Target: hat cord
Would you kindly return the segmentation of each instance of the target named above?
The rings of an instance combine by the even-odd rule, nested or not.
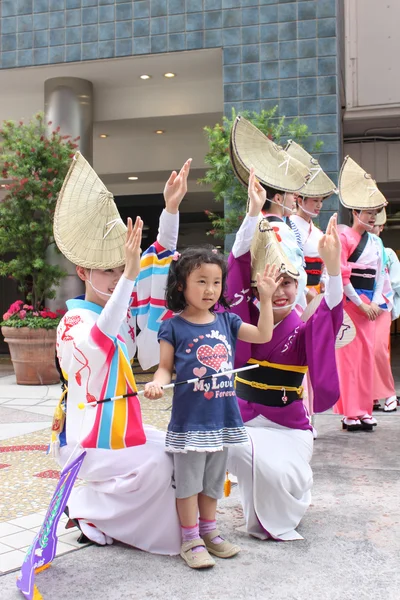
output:
[[[103,237],[104,240],[108,235],[119,222],[123,224],[121,217],[119,217],[115,219],[106,223],[106,227],[110,225],[112,226],[108,229],[108,230]]]

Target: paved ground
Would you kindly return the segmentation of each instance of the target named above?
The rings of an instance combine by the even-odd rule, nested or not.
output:
[[[213,570],[199,573],[189,570],[180,558],[152,556],[119,544],[105,548],[90,546],[78,547],[76,529],[65,532],[63,523],[59,528],[59,555],[48,570],[38,575],[36,581],[44,600],[73,600],[84,596],[85,600],[106,599],[218,600],[265,599],[270,600],[351,600],[355,599],[394,600],[399,598],[400,578],[398,559],[400,548],[400,465],[399,454],[400,410],[395,413],[378,415],[379,425],[373,433],[360,432],[351,434],[341,431],[338,417],[329,413],[317,417],[315,422],[319,435],[315,447],[313,465],[315,481],[312,506],[298,529],[306,540],[292,543],[261,542],[250,538],[239,530],[243,520],[237,489],[220,503],[218,518],[223,529],[242,546],[242,554],[229,561],[219,561]],[[48,427],[59,390],[57,386],[30,387],[16,386],[8,364],[0,360],[0,573],[0,599],[17,600],[21,597],[15,587],[16,571],[40,524],[58,477],[54,462],[43,453],[49,437]],[[144,409],[145,421],[163,427],[167,424],[169,399]],[[393,369],[400,393],[400,341],[397,337],[393,346]]]

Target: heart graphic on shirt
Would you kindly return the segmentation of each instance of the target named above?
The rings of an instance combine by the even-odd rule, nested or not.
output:
[[[204,366],[200,368],[195,368],[193,369],[193,373],[195,376],[200,378],[206,374],[207,370]]]
[[[205,391],[204,396],[207,400],[211,400],[214,396],[214,392],[206,392]]]
[[[219,372],[223,363],[228,361],[228,355],[227,348],[223,344],[219,343],[214,346],[214,348],[208,345],[203,345],[198,348],[196,355],[199,362],[203,365],[212,369],[216,372]]]
[[[204,335],[199,335],[199,339],[204,339]]]

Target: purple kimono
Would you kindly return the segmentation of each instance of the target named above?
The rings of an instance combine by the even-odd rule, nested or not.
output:
[[[249,344],[238,340],[235,357],[235,368],[243,366],[251,359],[285,365],[308,366],[314,394],[314,412],[324,412],[335,404],[339,397],[339,384],[335,359],[335,340],[343,321],[342,302],[330,310],[324,298],[316,311],[305,324],[294,310],[274,328],[272,340],[265,344]],[[229,267],[227,287],[227,296],[231,303],[231,311],[237,314],[245,322],[257,325],[260,310],[253,303],[250,281],[251,267],[250,251],[235,259],[232,253],[229,258]],[[253,402],[249,402],[238,397],[240,410],[245,423],[260,415],[279,425],[293,429],[313,430],[301,397],[286,406],[267,406]],[[251,373],[254,380],[257,376],[257,369]]]

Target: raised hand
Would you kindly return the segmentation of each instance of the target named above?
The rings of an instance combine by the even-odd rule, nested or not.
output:
[[[143,222],[139,216],[135,220],[135,225],[133,226],[131,218],[128,218],[127,227],[127,236],[125,246],[126,263],[125,264],[124,275],[126,278],[134,281],[138,275],[140,270],[140,258],[141,250],[140,246],[142,237]]]
[[[257,272],[257,287],[260,297],[260,301],[270,300],[280,284],[281,275],[280,277],[278,266],[274,265],[267,264],[262,275],[262,276]]]
[[[266,199],[266,192],[265,190],[258,181],[255,175],[253,166],[250,170],[250,173],[248,187],[248,197],[249,201],[248,212],[249,216],[258,216],[262,209],[265,203]]]
[[[166,209],[168,213],[177,214],[180,204],[187,192],[187,180],[192,160],[190,157],[184,164],[179,173],[173,171],[165,185],[164,190],[164,197],[166,205]]]
[[[325,233],[321,238],[318,244],[318,251],[319,255],[325,264],[328,274],[332,276],[336,276],[340,274],[341,271],[340,266],[341,244],[337,228],[337,214],[335,213],[330,219]]]

